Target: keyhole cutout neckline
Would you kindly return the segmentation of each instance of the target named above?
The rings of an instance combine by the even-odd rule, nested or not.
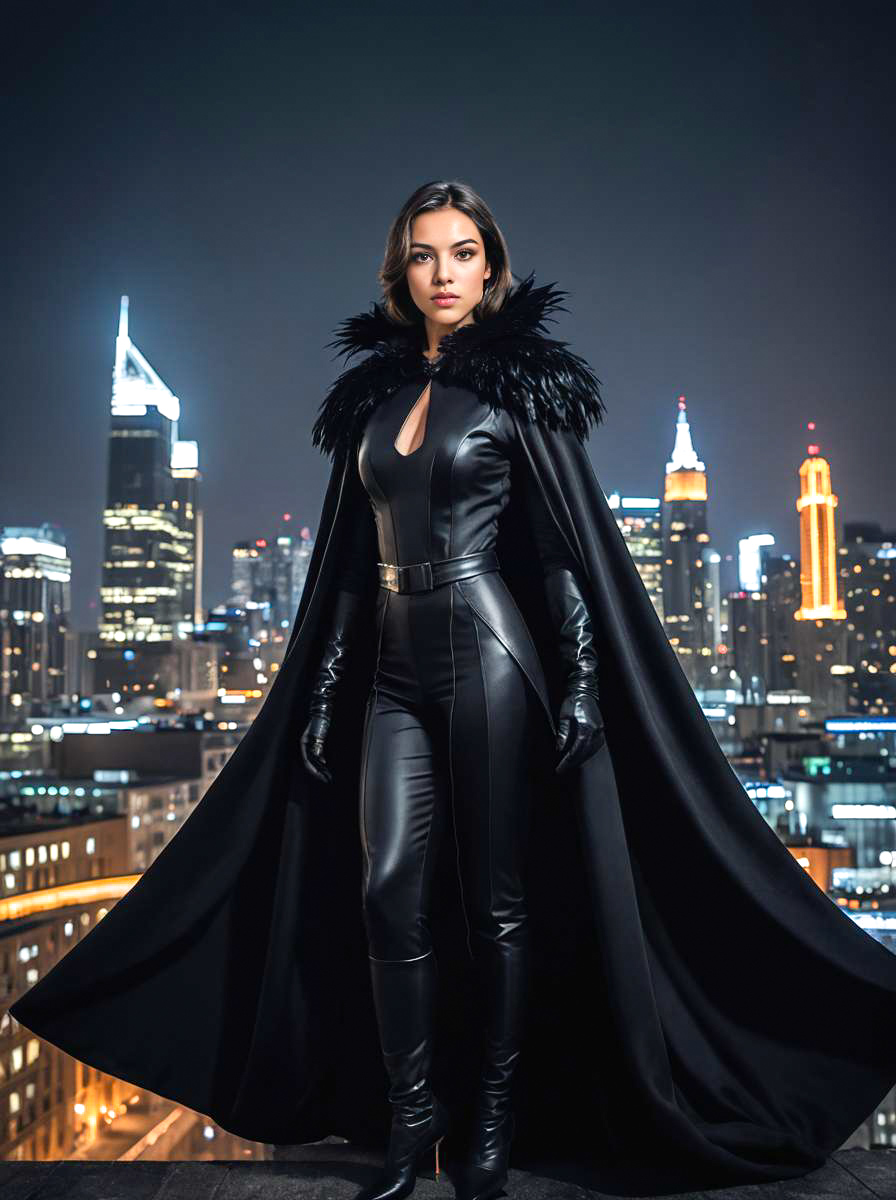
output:
[[[429,379],[404,419],[393,444],[393,450],[401,457],[406,458],[415,454],[421,449],[426,438],[429,420],[429,410],[432,393],[432,380]],[[405,428],[418,409],[423,403],[424,407],[411,436],[412,444],[419,434],[419,440],[406,452],[402,451],[399,447]]]

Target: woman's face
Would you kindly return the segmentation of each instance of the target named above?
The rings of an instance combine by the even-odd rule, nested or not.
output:
[[[492,272],[486,261],[483,242],[476,225],[467,215],[452,207],[445,207],[416,216],[411,225],[410,259],[406,274],[411,297],[428,321],[435,325],[454,328],[472,321],[472,310],[483,297],[484,281]],[[450,293],[454,298],[440,302],[435,298],[442,292]]]

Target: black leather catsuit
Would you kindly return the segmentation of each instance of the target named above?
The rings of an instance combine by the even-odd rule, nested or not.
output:
[[[530,721],[547,720],[547,690],[537,652],[522,616],[498,569],[407,594],[379,587],[376,602],[377,663],[365,713],[358,812],[364,853],[364,909],[372,957],[407,960],[430,950],[427,899],[437,839],[447,830],[455,839],[470,953],[475,956],[477,940],[491,948],[524,941],[526,916],[520,878],[528,812],[526,752]],[[500,516],[513,485],[525,486],[532,528],[533,569],[546,572],[570,562],[569,550],[523,470],[511,470],[517,451],[514,421],[505,410],[491,411],[471,391],[445,386],[422,365],[420,375],[377,406],[368,421],[358,449],[358,468],[374,517],[355,530],[352,551],[341,581],[343,589],[361,591],[373,556],[381,563],[402,565],[448,559],[494,549]],[[395,447],[399,431],[429,382],[431,390],[422,443],[406,456]]]
[[[454,839],[469,950],[481,977],[496,1083],[508,1077],[518,1050],[529,971],[527,914],[521,879],[529,817],[528,750],[535,721],[551,721],[545,681],[535,645],[499,568],[423,590],[401,593],[380,585],[376,602],[377,665],[365,712],[360,777],[359,813],[364,865],[363,908],[372,961],[399,965],[431,960],[429,894],[438,843],[446,832]],[[453,558],[494,549],[500,516],[513,486],[525,487],[531,520],[533,569],[545,572],[570,563],[569,551],[524,468],[513,469],[518,450],[514,421],[505,410],[492,411],[471,391],[442,384],[422,360],[420,375],[378,405],[369,419],[358,448],[358,468],[374,517],[354,530],[350,556],[339,586],[361,592],[373,555],[378,563],[402,565]],[[397,450],[394,441],[429,381],[431,389],[422,443],[407,456]],[[397,1050],[401,1035],[397,1026],[392,1035]],[[384,1028],[384,1052],[391,1034]]]

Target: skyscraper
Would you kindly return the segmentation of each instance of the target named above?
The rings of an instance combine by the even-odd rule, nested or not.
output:
[[[846,612],[840,597],[835,521],[835,510],[839,498],[832,492],[830,464],[820,454],[819,445],[812,443],[807,447],[807,456],[799,468],[800,495],[795,504],[800,518],[800,571],[801,605],[795,613],[797,656],[799,685],[812,699],[812,704],[818,712],[842,711],[846,706],[848,666]],[[814,421],[807,427],[814,432]]]
[[[45,522],[41,527],[0,527],[0,716],[40,714],[42,705],[65,692],[65,635],[69,625],[70,610],[71,566],[62,530]]]
[[[283,514],[280,531],[271,537],[259,537],[250,542],[242,541],[235,544],[232,553],[231,604],[250,612],[263,612],[263,620],[251,622],[255,633],[268,626],[266,637],[273,641],[284,640],[294,619],[301,597],[314,544],[309,528],[305,526],[296,534],[288,531],[291,514]]]
[[[705,464],[697,458],[686,413],[686,401],[683,395],[678,397],[678,415],[673,453],[665,468],[663,520],[663,606],[667,633],[692,684],[701,682],[700,660],[705,658],[708,666],[712,652],[711,639],[706,602],[706,565],[704,559],[708,550],[709,536],[707,529],[707,480]]]
[[[199,477],[196,444],[180,442],[177,433],[181,404],[129,337],[127,296],[122,296],[113,377],[109,441],[107,504],[104,511],[105,545],[101,589],[102,611],[99,628],[100,642],[163,642],[190,631],[196,608],[196,481]]]
[[[807,457],[800,466],[800,498],[795,502],[800,518],[800,532],[802,605],[795,615],[798,620],[826,618],[843,619],[847,616],[838,592],[836,532],[834,514],[839,499],[832,491],[830,464],[821,456],[818,444],[809,444]],[[814,431],[814,422],[810,422],[809,428]]]
[[[202,589],[203,514],[198,504],[198,484],[202,478],[198,466],[198,442],[179,440],[174,442],[172,450],[171,467],[174,494],[172,502],[181,535],[179,546],[181,557],[178,567],[179,588],[178,626],[181,631],[188,632],[204,620]]]
[[[774,555],[768,546],[760,547],[761,575],[762,589],[767,598],[769,647],[767,691],[780,693],[797,691],[798,675],[795,614],[800,602],[800,591],[797,562],[790,554]]]
[[[640,497],[620,496],[618,492],[612,492],[607,499],[644,585],[659,617],[663,618],[662,574],[663,553],[661,511],[661,503],[658,497]]]
[[[848,616],[849,708],[853,710],[885,716],[896,714],[896,530],[883,528],[878,521],[846,522],[843,528],[843,547],[838,556],[843,581],[843,597]]]

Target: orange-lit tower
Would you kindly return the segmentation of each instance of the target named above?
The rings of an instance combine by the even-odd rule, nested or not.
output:
[[[680,394],[677,401],[678,411],[675,442],[672,457],[666,465],[664,500],[667,504],[680,501],[690,501],[705,502],[707,498],[707,478],[704,463],[698,459],[692,440],[686,410],[686,397]]]
[[[838,498],[832,491],[830,465],[821,455],[818,444],[809,444],[807,457],[800,467],[800,496],[796,503],[800,518],[801,569],[800,575],[802,603],[794,617],[801,620],[830,619],[843,620],[847,615],[837,591],[837,560],[835,514]],[[815,422],[808,422],[808,429],[814,432]]]
[[[705,560],[710,539],[707,530],[707,476],[705,464],[699,459],[693,444],[684,395],[677,400],[678,410],[673,453],[665,468],[662,521],[663,552],[662,583],[664,622],[667,634],[692,685],[700,683],[701,667],[711,665],[712,637],[709,627],[709,593]]]

